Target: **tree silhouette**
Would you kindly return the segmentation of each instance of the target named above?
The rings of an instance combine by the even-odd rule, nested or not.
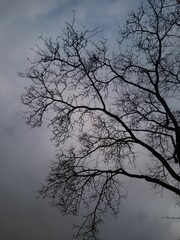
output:
[[[180,193],[180,97],[180,36],[179,32],[180,20],[180,5],[174,0],[148,0],[135,11],[131,13],[124,27],[119,30],[116,51],[111,51],[106,40],[99,41],[95,40],[96,30],[91,31],[85,28],[80,31],[75,29],[75,22],[67,23],[63,33],[54,40],[41,37],[44,47],[37,47],[35,51],[36,56],[27,72],[19,75],[30,79],[32,84],[26,88],[26,92],[22,97],[22,101],[27,107],[27,123],[34,128],[42,125],[44,119],[48,120],[48,125],[52,130],[58,153],[47,178],[46,185],[41,188],[40,194],[50,199],[53,206],[57,207],[65,214],[79,214],[83,208],[87,208],[88,212],[78,230],[76,236],[81,236],[85,239],[97,239],[98,227],[109,210],[114,215],[118,214],[120,201],[124,196],[122,189],[123,175],[130,178],[146,180],[156,187],[169,190],[179,197]]]

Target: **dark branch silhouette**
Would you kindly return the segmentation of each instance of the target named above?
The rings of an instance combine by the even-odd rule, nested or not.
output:
[[[84,28],[80,31],[75,29],[75,22],[66,24],[63,34],[55,39],[41,37],[44,47],[37,47],[35,51],[36,59],[31,62],[31,66],[26,73],[20,75],[31,80],[31,85],[26,88],[26,92],[22,97],[22,101],[27,107],[27,123],[34,128],[42,125],[43,121],[48,119],[48,125],[52,130],[54,140],[59,151],[53,164],[45,185],[40,191],[41,195],[50,199],[53,206],[57,207],[65,214],[79,214],[84,207],[88,209],[88,213],[84,216],[84,220],[78,231],[76,236],[83,236],[83,239],[97,239],[98,227],[109,210],[114,215],[118,215],[120,200],[125,197],[123,190],[123,176],[145,180],[153,184],[153,186],[169,190],[179,197],[180,193],[180,45],[179,27],[180,23],[180,6],[176,1],[162,0],[148,0],[145,4],[140,6],[137,12],[132,12],[129,17],[124,28],[120,29],[117,48],[115,52],[111,51],[106,40],[95,42],[94,37],[97,33],[96,29],[91,31]]]

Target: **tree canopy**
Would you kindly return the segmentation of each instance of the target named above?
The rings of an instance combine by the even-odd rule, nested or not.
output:
[[[180,25],[180,5],[174,0],[147,0],[135,12],[131,12],[123,28],[119,29],[116,51],[112,51],[108,44],[108,40],[103,39],[99,41],[95,36],[99,30],[75,29],[75,21],[67,23],[62,34],[55,39],[41,37],[44,47],[38,47],[34,50],[36,56],[28,70],[20,76],[31,79],[31,85],[26,88],[26,92],[22,97],[22,102],[26,105],[27,123],[33,127],[40,127],[45,119],[52,131],[58,152],[52,166],[45,185],[40,190],[41,195],[50,199],[53,206],[57,207],[65,214],[79,214],[83,208],[88,209],[82,224],[78,229],[76,236],[80,236],[84,239],[98,239],[98,225],[103,222],[103,218],[109,210],[114,216],[118,214],[121,200],[125,195],[123,189],[123,176],[136,179],[141,179],[151,183],[156,187],[169,190],[179,198],[180,194],[180,35],[179,31]]]

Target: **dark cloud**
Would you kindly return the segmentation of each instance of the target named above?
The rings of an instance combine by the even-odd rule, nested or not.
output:
[[[28,65],[27,57],[33,55],[29,48],[36,44],[38,37],[42,32],[47,35],[55,35],[61,31],[65,21],[72,19],[72,11],[76,9],[77,15],[77,25],[98,26],[102,27],[106,36],[113,41],[115,29],[115,24],[124,17],[128,10],[136,6],[138,1],[129,0],[99,1],[95,0],[91,1],[77,0],[78,1],[66,0],[62,1],[52,0],[31,0],[33,1],[23,0],[0,0],[0,56],[0,161],[0,239],[7,240],[41,240],[68,240],[72,234],[71,225],[73,221],[72,217],[63,217],[57,209],[50,208],[47,201],[42,199],[36,199],[37,194],[37,190],[47,174],[49,169],[50,162],[54,157],[54,148],[52,142],[49,141],[50,135],[49,131],[45,128],[31,130],[25,125],[25,121],[21,112],[20,95],[23,91],[24,86],[27,84],[25,79],[20,79],[17,74],[20,71],[24,71]],[[160,195],[154,193],[154,192],[148,184],[142,183],[137,183],[127,180],[125,186],[128,192],[128,196],[126,200],[122,202],[120,214],[116,221],[112,219],[109,215],[106,220],[107,224],[101,228],[101,232],[103,240],[114,239],[112,240],[144,239],[148,240],[153,239],[165,240],[174,239],[178,239],[178,225],[171,221],[163,220],[162,217],[174,214],[178,210],[173,207],[173,198],[167,194],[161,200]]]
[[[171,202],[173,197],[168,195],[168,192],[164,193],[164,199],[158,194],[154,193],[154,191],[147,183],[143,182],[135,182],[127,180],[125,186],[128,191],[127,199],[122,202],[119,215],[117,220],[114,220],[109,217],[108,216],[107,225],[103,226],[102,233],[103,239],[111,239],[116,240],[121,239],[125,240],[134,239],[147,239],[145,240],[158,239],[164,240],[173,239],[178,239],[178,227],[175,231],[175,223],[162,218],[166,216],[171,213],[170,208],[173,206]]]

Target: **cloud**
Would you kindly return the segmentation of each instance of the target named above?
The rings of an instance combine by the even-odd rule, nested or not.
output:
[[[102,239],[111,239],[115,240],[124,239],[122,240],[136,239],[134,240],[144,239],[148,240],[155,239],[167,240],[172,239],[178,239],[179,232],[177,229],[177,224],[172,221],[168,221],[162,218],[169,212],[170,205],[173,207],[172,199],[172,195],[165,191],[163,199],[159,194],[156,194],[149,184],[145,182],[139,181],[138,182],[133,180],[127,179],[125,183],[125,186],[128,191],[127,199],[122,202],[120,209],[120,214],[118,215],[118,219],[113,219],[109,217],[106,222],[108,224],[101,228],[102,235]]]
[[[14,22],[15,24],[18,23],[14,21],[23,20],[30,21],[35,21],[37,17],[41,16],[41,15],[46,13],[52,10],[57,5],[58,1],[56,0],[48,1],[50,0],[30,0],[32,1],[24,0],[13,0],[15,1],[7,0],[1,0],[0,19],[2,25],[2,22],[5,22],[6,24],[11,22],[12,23]]]
[[[65,240],[70,238],[72,217],[62,217],[59,211],[48,207],[47,201],[40,199],[36,199],[36,191],[45,178],[49,170],[50,160],[54,159],[54,148],[52,142],[49,141],[50,133],[45,127],[31,130],[25,125],[25,121],[21,112],[22,106],[20,102],[20,96],[23,91],[24,86],[28,84],[27,80],[18,77],[18,72],[23,71],[28,68],[29,64],[27,60],[28,56],[33,56],[33,52],[29,49],[38,43],[38,36],[42,33],[47,36],[55,36],[61,33],[65,21],[72,21],[72,13],[75,9],[77,16],[77,27],[86,26],[102,28],[104,36],[108,38],[110,42],[115,40],[116,25],[119,21],[123,21],[128,11],[136,6],[139,1],[127,0],[94,0],[90,1],[80,0],[10,0],[0,0],[0,57],[0,159],[0,190],[1,194],[0,203],[0,239],[7,240],[37,240],[41,239],[46,240],[56,240],[60,239]],[[121,210],[118,221],[114,221],[108,215],[107,222],[107,226],[103,226],[101,230],[102,234],[104,240],[110,239],[117,240],[121,239],[126,240],[131,238],[136,239],[144,239],[148,240],[153,238],[161,240],[174,239],[178,236],[178,225],[161,219],[164,215],[174,214],[173,200],[171,196],[167,195],[162,199],[154,195],[148,184],[136,184],[130,181],[126,180],[126,186],[129,192],[127,200],[122,202]]]

